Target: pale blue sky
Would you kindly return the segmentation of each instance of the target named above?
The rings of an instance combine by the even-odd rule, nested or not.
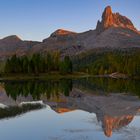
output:
[[[140,29],[140,0],[0,0],[0,38],[2,38],[6,36],[15,34],[22,38],[22,39],[31,40],[41,40],[48,37],[49,35],[57,29],[61,28],[71,30],[77,32],[81,32],[92,29],[95,29],[96,25],[98,19],[101,19],[101,15],[105,7],[108,5],[112,6],[113,11],[115,12],[119,12],[123,15],[129,17],[137,28]]]

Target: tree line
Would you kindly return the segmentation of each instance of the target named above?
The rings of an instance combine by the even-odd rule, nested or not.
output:
[[[72,73],[73,69],[72,62],[69,56],[65,56],[64,59],[60,59],[60,56],[58,52],[50,54],[49,52],[46,56],[44,56],[40,54],[34,54],[30,57],[26,56],[18,57],[15,55],[14,55],[10,58],[6,60],[6,62],[4,70],[5,73],[35,73],[33,74],[47,73],[52,71],[56,71],[61,73],[62,74]]]
[[[92,52],[91,54],[87,54],[79,57],[80,58],[75,59],[73,65],[75,70],[90,73],[88,74],[99,75],[110,74],[116,72],[122,73],[126,74],[130,76],[140,76],[140,49],[131,49],[133,50],[126,49],[128,50],[113,50],[103,51],[98,53],[96,52]]]
[[[98,50],[85,54],[81,54],[76,56],[71,60],[69,56],[66,56],[62,59],[60,59],[60,55],[58,52],[50,54],[44,55],[44,56],[40,54],[34,54],[30,57],[26,56],[18,57],[15,55],[6,61],[4,72],[7,73],[32,73],[36,74],[43,73],[47,73],[52,71],[56,71],[62,74],[72,73],[74,71],[83,72],[88,73],[94,75],[99,75],[110,74],[116,72],[122,73],[131,76],[140,76],[140,49],[132,48],[134,49],[110,50],[106,50],[108,49],[101,51],[102,50],[96,51]]]

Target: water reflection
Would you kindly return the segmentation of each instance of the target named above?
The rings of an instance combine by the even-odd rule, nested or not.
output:
[[[45,105],[49,105],[56,113],[60,114],[74,111],[78,110],[82,110],[87,112],[96,114],[97,121],[101,124],[102,129],[104,133],[107,137],[111,137],[113,132],[117,131],[131,123],[135,115],[139,114],[140,108],[140,99],[139,101],[140,90],[139,81],[109,79],[89,78],[74,80],[68,79],[57,80],[41,81],[6,81],[0,83],[0,119],[14,117],[25,113],[32,110],[40,109],[45,107]]]
[[[40,99],[41,95],[47,95],[45,96],[49,99],[54,96],[59,97],[59,93],[63,93],[65,96],[69,96],[69,93],[72,89],[72,80],[63,80],[59,81],[45,81],[47,82],[39,81],[22,81],[18,82],[12,81],[6,82],[4,83],[4,87],[8,96],[10,96],[15,100],[20,96],[26,97],[30,95],[31,95],[34,100]]]
[[[134,116],[135,115],[126,115],[119,117],[106,116],[108,115],[104,116],[103,123],[102,121],[102,125],[104,132],[104,134],[108,137],[112,136],[112,131],[116,129],[119,129],[126,126],[133,120]]]

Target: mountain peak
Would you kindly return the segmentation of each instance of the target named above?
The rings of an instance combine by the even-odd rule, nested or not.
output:
[[[102,15],[102,21],[105,29],[106,28],[107,28],[111,26],[112,24],[113,26],[113,15],[112,10],[110,6],[107,6],[104,11]]]
[[[111,6],[107,6],[104,10],[102,17],[103,19],[106,15],[107,16],[114,14],[112,13],[112,9]]]
[[[75,34],[75,32],[74,32],[62,29],[60,29],[56,30],[53,34],[52,32],[51,37],[57,36],[61,36]]]
[[[10,42],[8,41],[12,42],[15,41],[13,42],[17,41],[15,42],[22,41],[17,35],[10,35],[12,36],[8,36],[2,39],[3,41],[7,41]]]
[[[133,30],[137,30],[136,29],[131,21],[131,20],[126,17],[121,15],[122,14],[117,13],[113,13],[112,10],[111,6],[107,6],[104,11],[102,15],[102,20],[100,21],[98,21],[96,29],[98,32],[101,32],[110,27],[120,27],[129,29]]]

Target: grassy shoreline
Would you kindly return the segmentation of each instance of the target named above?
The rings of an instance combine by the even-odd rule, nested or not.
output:
[[[92,75],[85,73],[79,72],[75,72],[67,74],[61,74],[57,72],[52,72],[48,73],[43,73],[36,75],[38,74],[4,74],[0,75],[0,81],[8,81],[12,80],[10,81],[15,80],[19,81],[22,80],[49,80],[53,79],[51,80],[55,79],[53,80],[66,79],[73,79],[84,78],[88,77],[99,78],[106,78],[121,79],[131,79],[140,80],[140,77],[136,76],[134,77],[130,77],[126,75],[115,75],[116,77],[111,76],[111,74],[103,75]]]
[[[75,72],[70,74],[66,74],[64,75],[63,73],[63,75],[59,73],[55,72],[49,72],[51,73],[47,73],[37,74],[39,75],[35,74],[9,74],[5,75],[5,74],[0,76],[0,81],[9,80],[39,80],[37,79],[42,80],[56,79],[60,80],[58,79],[74,79],[87,77],[91,76],[85,73]]]

